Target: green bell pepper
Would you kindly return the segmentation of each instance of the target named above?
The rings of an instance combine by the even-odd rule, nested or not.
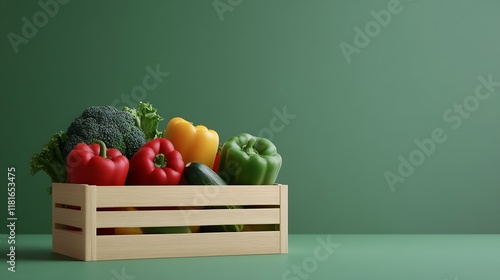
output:
[[[242,133],[228,139],[223,145],[221,153],[219,168],[219,175],[230,185],[267,185],[274,184],[282,164],[282,159],[275,146],[271,141],[265,138],[256,137],[246,133]]]

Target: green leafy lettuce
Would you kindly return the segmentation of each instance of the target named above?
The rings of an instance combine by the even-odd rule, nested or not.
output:
[[[135,125],[143,131],[146,136],[147,141],[160,137],[164,137],[164,131],[158,131],[158,123],[164,119],[157,113],[157,109],[153,107],[150,103],[146,103],[140,102],[137,108],[124,107],[123,110],[131,114],[135,122]]]

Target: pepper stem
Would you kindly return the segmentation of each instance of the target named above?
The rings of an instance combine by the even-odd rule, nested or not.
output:
[[[157,154],[154,160],[154,163],[155,167],[160,168],[165,168],[167,165],[167,161],[164,155],[165,154],[160,153],[158,154]]]
[[[255,152],[253,148],[254,145],[256,141],[256,138],[251,138],[247,143],[244,148],[244,152],[250,155],[250,154],[254,154]]]
[[[99,156],[105,158],[107,158],[106,149],[107,149],[106,145],[103,141],[99,140],[96,140],[93,142],[100,145],[100,152]]]

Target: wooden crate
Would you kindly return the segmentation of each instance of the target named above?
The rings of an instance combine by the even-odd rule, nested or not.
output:
[[[261,254],[283,254],[288,252],[288,186],[279,184],[270,185],[220,186],[193,186],[189,185],[169,186],[96,186],[80,184],[53,183],[52,204],[52,250],[57,253],[85,261],[176,257]],[[125,227],[194,226],[226,225],[233,224],[257,225],[268,224],[279,225],[275,231],[216,232],[199,233],[112,235],[97,235],[97,229]],[[112,211],[119,207],[173,207],[180,206],[182,210]],[[253,206],[242,209],[204,209],[199,206],[221,206],[230,205]]]

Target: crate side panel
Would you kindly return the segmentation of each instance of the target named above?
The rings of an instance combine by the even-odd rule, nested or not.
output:
[[[53,203],[65,204],[70,205],[83,206],[85,202],[85,190],[87,185],[76,184],[56,183],[52,183],[52,199]]]
[[[230,205],[279,205],[280,201],[279,186],[275,185],[268,185],[250,186],[246,185],[236,186],[215,186],[211,185],[203,186],[198,186],[184,185],[182,186],[148,186],[102,187],[96,188],[96,207],[139,207],[162,206],[207,206]]]
[[[56,253],[64,255],[81,260],[85,260],[85,246],[84,237],[82,232],[74,232],[66,230],[57,229],[53,229],[52,238],[52,251]]]
[[[143,227],[166,226],[185,226],[208,225],[241,224],[280,224],[280,208],[263,208],[261,209],[214,209],[192,210],[176,210],[134,211],[97,211],[96,228],[114,227]]]
[[[68,225],[80,228],[83,228],[85,224],[85,217],[84,213],[80,210],[67,209],[63,208],[53,207],[53,223],[63,224],[64,225]]]
[[[276,254],[280,253],[280,239],[279,232],[242,232],[232,233],[227,232],[223,233],[178,234],[127,235],[119,236],[97,236],[97,260],[135,259],[150,258],[184,257],[201,256],[246,255],[249,254]]]

